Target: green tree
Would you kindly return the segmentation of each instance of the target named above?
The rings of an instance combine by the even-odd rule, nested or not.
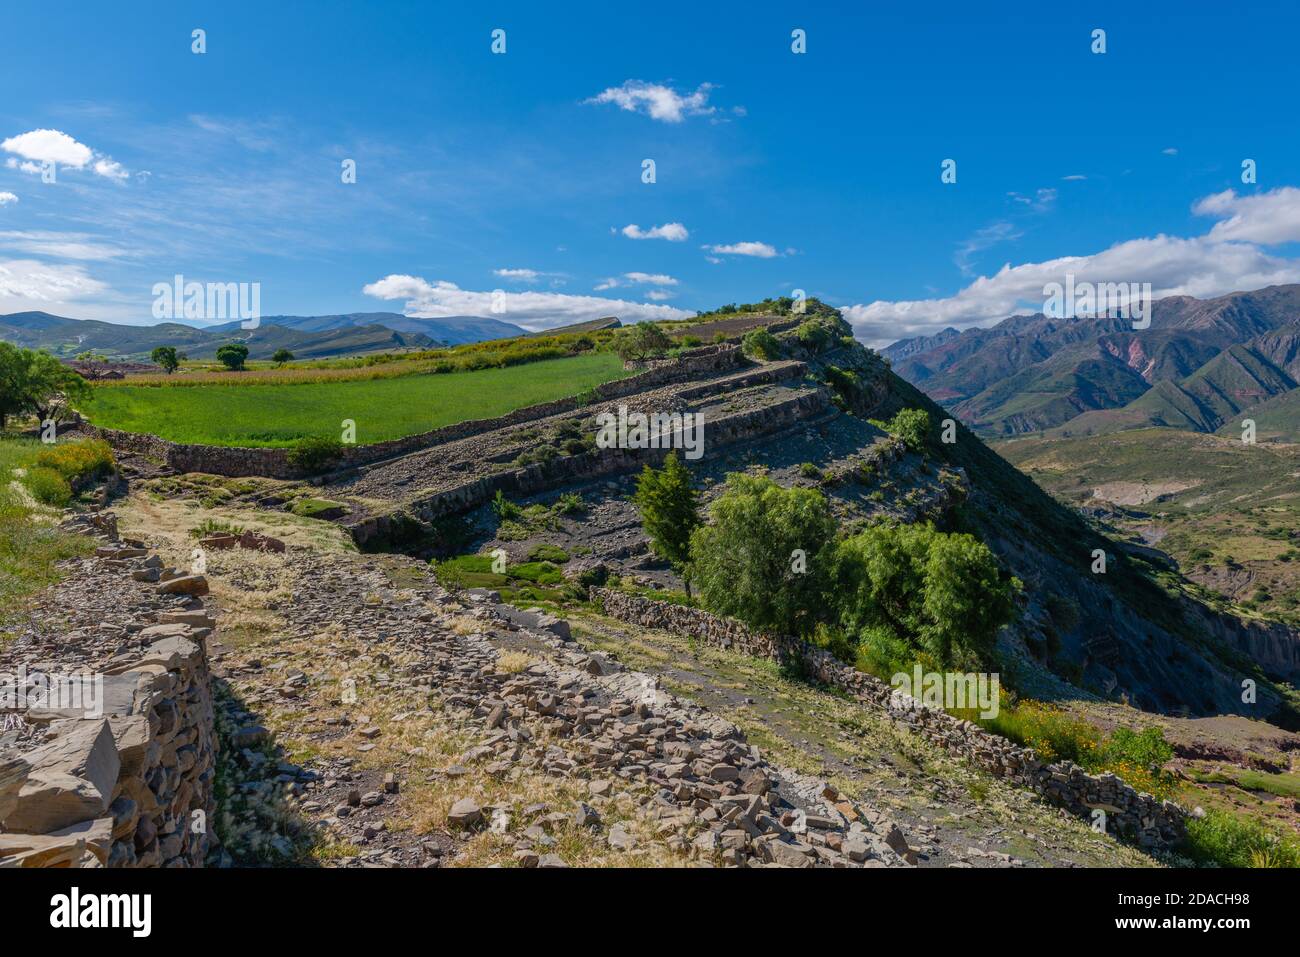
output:
[[[927,652],[943,665],[956,662],[982,664],[991,660],[998,628],[1012,620],[1019,583],[1004,574],[993,552],[971,535],[942,533],[929,525],[875,526],[842,541],[837,548],[832,579],[841,623],[847,631],[874,638],[883,635]]]
[[[674,450],[667,456],[662,469],[656,470],[647,464],[638,480],[634,500],[641,513],[643,525],[655,554],[671,562],[674,567],[684,572],[688,594],[690,590],[689,563],[691,534],[699,524],[698,504],[699,498],[690,473]]]
[[[294,359],[294,354],[289,350],[285,348],[280,348],[273,354],[272,359],[277,365],[281,367],[286,363]]]
[[[249,354],[249,348],[241,343],[228,343],[216,349],[216,359],[233,371],[242,371],[246,360]]]
[[[19,415],[34,415],[41,420],[61,420],[70,410],[71,403],[84,400],[90,396],[90,388],[83,377],[47,352],[26,349],[0,341],[0,429],[4,428],[9,417]]]
[[[180,361],[176,348],[171,346],[160,346],[153,349],[150,355],[151,360],[157,365],[163,368],[168,374],[172,374],[179,367]]]
[[[809,634],[819,618],[824,617],[830,550],[833,546],[835,525],[824,495],[817,489],[783,488],[766,477],[734,473],[728,476],[725,491],[709,507],[710,522],[693,531],[690,546],[692,576],[705,606],[717,613],[732,616],[754,627],[789,634]]]
[[[670,339],[657,324],[647,321],[638,323],[615,338],[614,347],[616,354],[626,362],[643,362],[652,357],[662,356],[673,344]]]

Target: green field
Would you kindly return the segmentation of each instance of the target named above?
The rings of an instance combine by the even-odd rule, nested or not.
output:
[[[344,419],[355,421],[357,444],[368,444],[420,433],[465,420],[492,418],[522,407],[573,395],[605,382],[628,376],[616,354],[602,352],[507,367],[452,373],[324,383],[172,386],[168,387],[122,386],[96,389],[92,400],[79,410],[94,424],[109,428],[154,434],[176,442],[231,446],[288,446],[306,435],[340,436]]]

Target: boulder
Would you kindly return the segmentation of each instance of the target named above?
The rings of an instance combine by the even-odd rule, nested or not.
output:
[[[52,726],[60,732],[58,737],[28,753],[25,758],[31,767],[17,795],[17,802],[0,824],[7,831],[35,834],[46,834],[104,815],[113,796],[121,765],[109,723],[103,719],[83,721],[58,721]]]
[[[203,575],[183,575],[162,582],[158,587],[158,593],[163,594],[183,594],[199,596],[208,594],[209,588],[207,580]]]

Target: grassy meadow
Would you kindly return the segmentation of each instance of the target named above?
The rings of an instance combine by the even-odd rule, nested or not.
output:
[[[590,352],[579,355],[504,367],[449,373],[327,381],[265,381],[241,373],[221,372],[219,384],[202,380],[165,386],[133,384],[133,380],[95,389],[92,399],[79,410],[94,424],[110,428],[155,434],[175,442],[248,447],[289,446],[304,436],[339,436],[343,420],[355,421],[357,444],[369,444],[424,432],[461,421],[496,417],[518,408],[570,396],[627,375],[619,358],[611,352]]]

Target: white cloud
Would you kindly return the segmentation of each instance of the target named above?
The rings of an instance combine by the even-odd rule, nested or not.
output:
[[[621,231],[625,237],[638,240],[651,239],[663,239],[674,242],[687,240],[689,233],[682,223],[671,222],[660,226],[654,226],[647,230],[643,230],[638,224],[630,224],[624,227]]]
[[[1173,156],[1178,154],[1178,148],[1164,148],[1161,152],[1165,155]]]
[[[54,265],[32,260],[0,260],[0,312],[4,313],[34,309],[47,310],[51,305],[103,292],[108,287],[86,274],[80,265]]]
[[[1270,244],[1300,241],[1300,189],[1288,186],[1248,196],[1239,196],[1231,189],[1205,197],[1192,206],[1197,215],[1221,217],[1208,234],[1211,239],[1225,241],[1234,240]]]
[[[954,258],[954,262],[965,276],[973,273],[972,261],[975,255],[1000,243],[1019,239],[1023,234],[1013,223],[1006,221],[999,221],[982,228],[960,244]]]
[[[536,291],[514,292],[465,290],[453,283],[441,280],[430,283],[422,277],[394,274],[363,287],[363,294],[386,300],[406,299],[404,310],[406,315],[419,318],[435,318],[464,315],[492,317],[516,324],[533,331],[615,315],[626,322],[678,319],[692,316],[693,312],[660,305],[652,305],[624,300]]]
[[[89,234],[46,231],[10,231],[0,231],[0,248],[8,248],[33,255],[50,256],[63,259],[98,261],[116,258],[124,254],[122,250],[114,246],[97,242]]]
[[[529,283],[536,282],[542,274],[535,270],[524,268],[500,268],[494,270],[494,275],[502,278]]]
[[[947,326],[964,327],[987,324],[1017,313],[1042,311],[1045,304],[1044,285],[1064,282],[1067,272],[1074,275],[1076,283],[1151,283],[1153,298],[1184,294],[1202,298],[1277,284],[1300,282],[1300,260],[1271,255],[1261,246],[1300,240],[1300,190],[1286,187],[1250,197],[1238,197],[1231,190],[1200,199],[1192,208],[1199,214],[1225,217],[1202,237],[1182,238],[1163,235],[1120,242],[1101,252],[1013,266],[1007,263],[993,276],[981,276],[950,297],[904,301],[877,301],[842,309],[859,338],[872,345],[882,345],[906,336],[929,334]]]
[[[18,196],[11,192],[0,192],[0,207],[9,204],[18,202],[19,200]]]
[[[1014,202],[1028,207],[1035,212],[1047,212],[1052,208],[1059,192],[1054,188],[1038,188],[1033,196],[1027,196],[1014,191],[1007,194]]]
[[[130,175],[120,164],[103,154],[99,153],[62,131],[50,129],[38,129],[5,139],[0,144],[0,148],[23,159],[22,163],[11,157],[5,162],[8,167],[31,173],[39,173],[44,164],[53,163],[57,168],[81,170],[88,167],[98,175],[119,181],[127,179]]]
[[[1083,181],[1087,179],[1087,176],[1080,174],[1073,174],[1062,177],[1062,181]]]
[[[667,86],[636,80],[627,80],[621,86],[608,88],[585,102],[598,104],[613,103],[625,111],[640,112],[662,122],[678,123],[688,116],[715,114],[716,109],[708,104],[708,97],[714,85],[704,82],[693,93],[680,93]]]
[[[650,274],[643,272],[628,272],[619,277],[611,277],[602,280],[594,287],[595,291],[603,291],[630,284],[636,284],[660,286],[675,286],[680,282],[674,277],[664,274]],[[663,299],[669,296],[660,289],[651,292],[647,295],[653,299]]]
[[[647,292],[647,298],[648,298],[654,301],[663,301],[672,298],[674,293],[661,289],[655,289]]]
[[[764,258],[772,258],[779,255],[776,249],[767,243],[747,241],[724,245],[707,245],[702,247],[715,254],[724,255],[734,255]]]

